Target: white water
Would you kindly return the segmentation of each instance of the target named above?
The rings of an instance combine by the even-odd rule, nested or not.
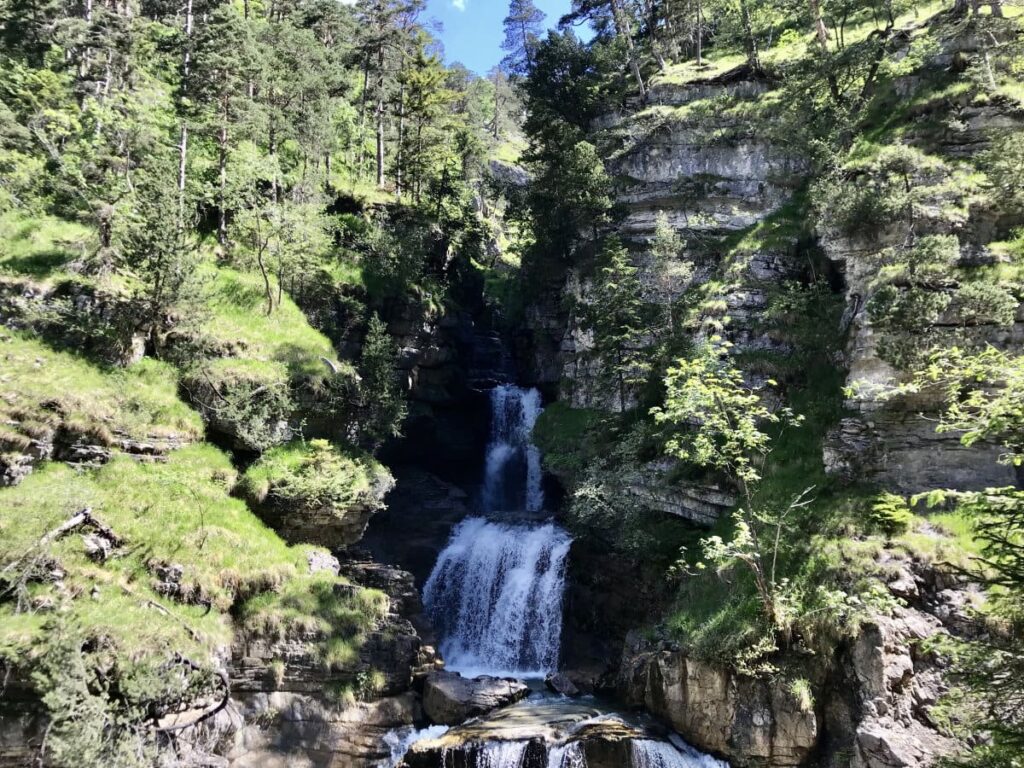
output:
[[[470,677],[482,674],[523,677],[541,677],[557,668],[560,649],[565,568],[571,542],[568,533],[552,523],[537,525],[509,525],[472,517],[458,525],[424,587],[424,603],[442,638],[440,648],[448,667]]]
[[[491,390],[491,434],[486,456],[483,501],[485,511],[540,511],[544,504],[540,451],[531,442],[533,428],[542,410],[540,393],[536,388],[525,389],[511,385],[501,385]]]
[[[550,748],[548,752],[547,763],[547,768],[587,768],[587,763],[580,742],[573,742]]]
[[[729,768],[728,764],[710,756],[699,752],[679,739],[678,747],[672,743],[647,739],[635,739],[631,742],[632,760],[632,768]]]
[[[411,746],[421,740],[435,739],[441,737],[449,730],[448,726],[439,726],[435,725],[420,729],[411,727],[398,729],[390,731],[384,736],[384,743],[390,753],[388,766],[398,766]]]
[[[477,761],[477,768],[521,768],[526,752],[529,743],[524,741],[503,741],[501,742],[490,742],[481,746]]]

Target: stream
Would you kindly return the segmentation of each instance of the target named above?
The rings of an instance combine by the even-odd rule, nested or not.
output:
[[[591,696],[572,698],[544,691],[543,678],[559,669],[565,580],[572,539],[545,509],[540,452],[530,439],[534,425],[542,410],[540,392],[501,383],[490,391],[491,419],[479,513],[457,524],[423,588],[423,602],[440,638],[439,648],[448,668],[470,678],[482,675],[519,678],[530,683],[533,692],[522,701],[450,729],[442,726],[396,731],[388,736],[393,766],[403,765],[408,752],[415,744],[415,753],[437,754],[437,768],[459,765],[473,768],[728,768],[727,764],[700,753],[644,715],[626,714]],[[610,761],[592,746],[598,741],[622,747]]]

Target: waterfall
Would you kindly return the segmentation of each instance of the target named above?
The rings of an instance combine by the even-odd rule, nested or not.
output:
[[[709,755],[703,754],[681,741],[678,748],[671,743],[649,739],[634,739],[631,743],[632,768],[729,768],[728,764]]]
[[[547,763],[547,768],[587,768],[586,760],[580,742],[576,741],[550,748],[548,752]]]
[[[393,768],[400,764],[411,746],[421,740],[435,739],[441,737],[449,730],[448,726],[433,725],[425,728],[419,729],[412,727],[399,728],[388,732],[384,737],[383,741],[390,754],[387,764],[389,768]]]
[[[541,511],[544,503],[540,452],[531,442],[532,430],[542,410],[540,392],[534,388],[528,390],[511,385],[501,385],[491,390],[491,436],[486,456],[483,502],[485,511]]]
[[[483,744],[478,752],[476,764],[477,768],[521,768],[525,757],[529,742],[523,741],[496,741]]]
[[[442,639],[440,649],[449,667],[468,675],[491,674],[524,677],[540,677],[555,669],[559,658],[565,569],[571,541],[568,533],[552,523],[537,525],[510,525],[470,517],[455,529],[424,588],[424,603]]]

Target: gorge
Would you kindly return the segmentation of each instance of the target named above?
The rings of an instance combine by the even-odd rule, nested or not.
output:
[[[485,76],[445,62],[437,31],[420,0],[108,2],[0,1],[0,768],[1015,768],[1024,751],[1024,10],[1017,3],[950,0],[572,0],[549,22],[530,0],[509,3],[502,65]]]

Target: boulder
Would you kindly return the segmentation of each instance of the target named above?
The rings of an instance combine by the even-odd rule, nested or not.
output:
[[[516,702],[528,696],[529,688],[524,682],[510,678],[499,678],[483,676],[472,679],[464,678],[458,673],[446,671],[437,671],[428,675],[424,684],[423,705],[426,715],[432,722],[442,725],[457,725],[468,719]]]
[[[545,684],[549,690],[562,695],[572,697],[578,696],[580,691],[570,677],[562,673],[555,673],[547,676],[545,680]]]

